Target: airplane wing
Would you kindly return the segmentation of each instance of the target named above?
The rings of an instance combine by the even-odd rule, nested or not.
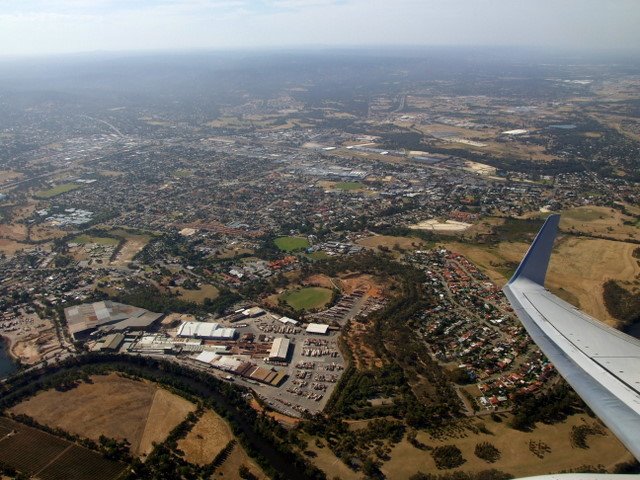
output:
[[[554,295],[544,288],[544,282],[559,222],[559,215],[551,215],[545,222],[515,273],[503,290],[522,323],[534,341],[554,365],[559,372],[593,411],[610,429],[636,458],[640,461],[640,341],[608,326],[590,317],[573,306]]]

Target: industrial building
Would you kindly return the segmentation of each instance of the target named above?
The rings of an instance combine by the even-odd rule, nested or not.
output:
[[[279,337],[274,339],[269,355],[269,360],[272,361],[286,362],[287,361],[290,344],[290,340],[284,337]]]
[[[187,322],[183,322],[179,328],[177,334],[180,337],[186,337],[216,340],[233,340],[236,336],[236,329],[230,328],[220,327],[218,323],[196,322],[191,321]]]
[[[89,304],[83,304],[65,308],[64,312],[69,330],[75,340],[83,339],[95,331],[107,333],[137,330],[145,330],[164,316],[163,314],[151,312],[145,309],[110,301],[102,301]]]
[[[283,383],[287,375],[286,370],[279,370],[258,366],[242,357],[224,356],[218,355],[213,352],[203,352],[194,358],[194,360],[209,365],[214,368],[227,372],[268,385],[278,387]]]
[[[325,324],[311,323],[307,326],[306,331],[306,333],[310,334],[314,334],[325,335],[328,333],[329,326]]]

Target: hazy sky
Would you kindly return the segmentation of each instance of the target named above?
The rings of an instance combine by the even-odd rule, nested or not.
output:
[[[204,49],[287,46],[417,45],[485,45],[619,48],[640,50],[640,0],[4,0],[0,0],[0,55],[33,54],[103,50]]]

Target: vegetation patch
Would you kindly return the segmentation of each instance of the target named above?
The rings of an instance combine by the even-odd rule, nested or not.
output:
[[[590,425],[585,424],[577,426],[573,426],[570,436],[572,446],[577,448],[586,449],[590,448],[587,442],[588,436],[597,435],[605,435],[606,433],[603,427],[597,423]]]
[[[606,307],[610,314],[615,318],[627,325],[631,325],[640,321],[640,294],[632,292],[623,287],[617,282],[613,280],[609,280],[603,286],[604,290],[603,294]]]
[[[459,467],[466,462],[462,455],[461,449],[454,445],[446,445],[437,447],[432,450],[431,454],[438,469],[450,469]]]
[[[475,455],[479,458],[483,459],[489,463],[493,463],[500,459],[501,454],[497,447],[490,443],[485,441],[477,444],[474,451]]]
[[[81,185],[73,183],[67,183],[58,185],[49,189],[36,192],[35,197],[42,199],[47,199],[52,198],[61,194],[81,188]]]
[[[310,245],[307,239],[303,237],[287,236],[279,237],[274,240],[275,245],[282,251],[289,252],[300,250],[304,249],[309,247]]]
[[[327,288],[321,287],[307,287],[304,288],[284,293],[281,298],[290,306],[297,310],[308,310],[321,308],[327,305],[331,300],[333,295],[333,291]]]

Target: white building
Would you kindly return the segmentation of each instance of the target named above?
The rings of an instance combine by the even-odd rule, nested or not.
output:
[[[190,321],[192,322],[183,322],[179,328],[177,334],[180,337],[186,337],[221,340],[233,340],[236,335],[236,330],[233,328],[228,328],[220,327],[218,323],[196,322]]]
[[[307,327],[306,329],[306,333],[312,334],[316,334],[325,335],[328,333],[329,326],[325,324],[310,323]]]
[[[269,355],[269,360],[276,361],[285,361],[287,360],[290,343],[289,339],[282,337],[274,339]]]

